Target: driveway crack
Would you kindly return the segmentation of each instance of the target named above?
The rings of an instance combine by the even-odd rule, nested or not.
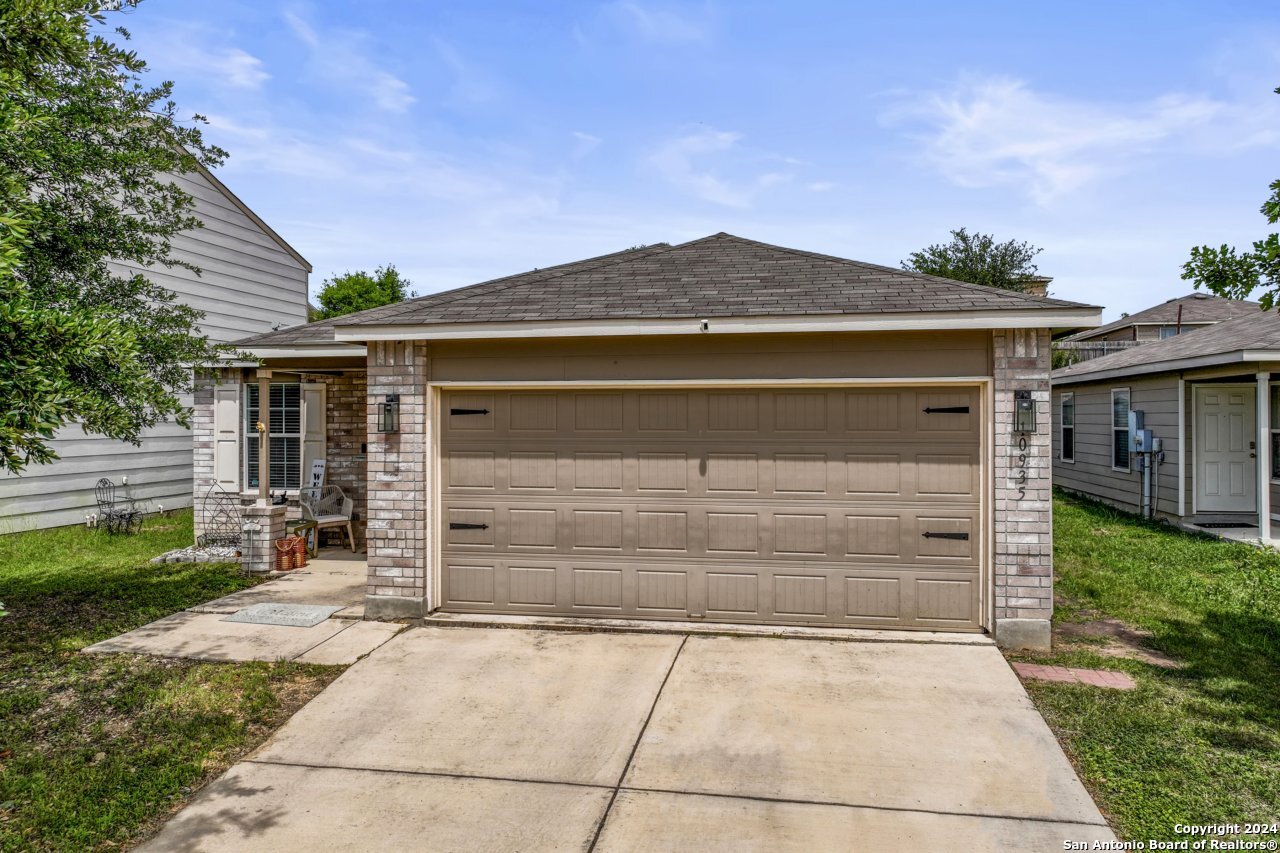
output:
[[[593,853],[597,845],[604,826],[610,814],[619,792],[633,762],[636,754],[649,725],[659,700],[664,691],[675,665],[688,640],[690,635],[686,634],[682,639],[655,696],[626,762],[610,795],[608,803],[597,824],[588,852]]]

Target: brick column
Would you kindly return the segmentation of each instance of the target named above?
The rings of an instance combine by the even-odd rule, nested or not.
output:
[[[193,470],[193,502],[194,534],[197,539],[205,532],[204,498],[214,478],[214,389],[220,379],[217,371],[198,371],[194,378],[192,422]]]
[[[367,476],[368,480],[368,515],[367,530],[368,575],[365,614],[367,619],[390,619],[419,616],[429,609],[428,547],[429,543],[427,495],[430,454],[427,403],[428,360],[424,344],[398,341],[368,343],[367,404],[368,430]],[[400,428],[398,433],[378,433],[378,412],[388,394],[398,395],[400,406]]]
[[[1049,649],[1053,603],[1052,542],[1050,358],[1050,335],[1048,330],[998,330],[993,333],[995,419],[994,524],[993,551],[995,638],[1005,648]],[[1030,391],[1035,402],[1037,422],[1035,433],[1020,434],[1013,431],[1014,391]]]
[[[241,565],[246,572],[257,574],[273,572],[276,549],[274,544],[276,540],[284,537],[286,533],[287,506],[273,505],[262,506],[254,504],[243,508],[244,523],[242,529],[241,554]]]

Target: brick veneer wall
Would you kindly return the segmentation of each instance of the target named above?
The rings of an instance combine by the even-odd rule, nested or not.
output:
[[[430,460],[430,426],[427,405],[428,358],[424,344],[409,342],[369,342],[367,355],[368,481],[369,519],[367,529],[368,574],[366,617],[374,619],[421,615],[428,606],[430,579],[427,575],[427,554],[430,543],[427,519],[427,491]],[[400,432],[385,435],[376,431],[379,407],[389,393],[400,396]]]
[[[1002,646],[1021,648],[1049,648],[1053,601],[1051,464],[1050,337],[1048,330],[998,330],[993,333],[995,420],[994,523],[993,553],[995,637]],[[1026,462],[1020,463],[1020,435],[1013,431],[1014,394],[1015,390],[1030,390],[1037,407],[1037,430],[1027,435]]]
[[[366,460],[361,447],[367,442],[366,393],[366,376],[362,373],[349,372],[339,376],[325,375],[303,375],[302,380],[306,382],[322,382],[327,385],[326,396],[326,483],[339,486],[353,502],[356,519],[354,526],[358,546],[365,540],[368,516]],[[300,510],[292,500],[289,518],[300,517]],[[338,533],[326,531],[326,536],[336,543]],[[303,472],[305,478],[310,472]]]
[[[367,439],[366,396],[366,379],[363,373],[351,372],[340,376],[326,375],[306,375],[300,378],[307,382],[323,382],[328,386],[326,394],[326,457],[328,461],[326,482],[340,486],[353,501],[357,519],[354,525],[358,544],[363,538],[368,516],[366,462],[361,450]],[[204,496],[214,481],[214,388],[221,383],[242,382],[242,370],[233,368],[204,372],[197,375],[195,382],[192,424],[193,438],[193,492],[195,508],[195,533],[198,537],[204,531]],[[290,500],[287,518],[297,519],[301,513],[296,500]],[[244,506],[252,505],[253,498],[241,499]]]
[[[192,423],[193,457],[193,495],[194,533],[197,537],[204,532],[204,497],[214,480],[214,389],[219,384],[239,380],[239,369],[217,369],[197,372],[194,378]]]

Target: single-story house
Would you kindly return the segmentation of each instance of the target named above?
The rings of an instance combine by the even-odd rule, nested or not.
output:
[[[1280,496],[1280,393],[1274,383],[1280,371],[1280,315],[1255,308],[1248,314],[1168,339],[1053,371],[1054,483],[1064,488],[1101,499],[1121,508],[1208,529],[1233,531],[1232,537],[1271,541],[1272,510]],[[1159,453],[1132,447],[1130,428],[1143,428],[1160,444]],[[1141,413],[1142,427],[1130,423],[1130,411]],[[1144,502],[1144,473],[1151,484]]]
[[[242,493],[263,466],[250,451],[252,389],[265,387],[282,415],[270,436],[269,484],[295,490],[310,458],[325,456],[330,478],[355,495],[368,540],[367,618],[412,617],[435,611],[988,632],[1009,646],[1047,646],[1052,605],[1049,379],[1051,334],[1098,323],[1101,309],[760,243],[722,233],[678,245],[655,245],[532,271],[240,341],[261,365],[229,367],[204,379],[198,402],[197,493],[213,482]]]
[[[1176,336],[1183,333],[1207,327],[1219,322],[1254,313],[1260,306],[1256,302],[1229,299],[1202,292],[1192,292],[1095,328],[1083,330],[1055,341],[1055,348],[1071,351],[1078,359],[1093,358]]]

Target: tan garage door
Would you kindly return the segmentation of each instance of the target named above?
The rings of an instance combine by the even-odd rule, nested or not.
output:
[[[978,629],[981,538],[980,395],[970,388],[449,392],[442,401],[442,550],[444,609],[455,611],[935,629]]]

